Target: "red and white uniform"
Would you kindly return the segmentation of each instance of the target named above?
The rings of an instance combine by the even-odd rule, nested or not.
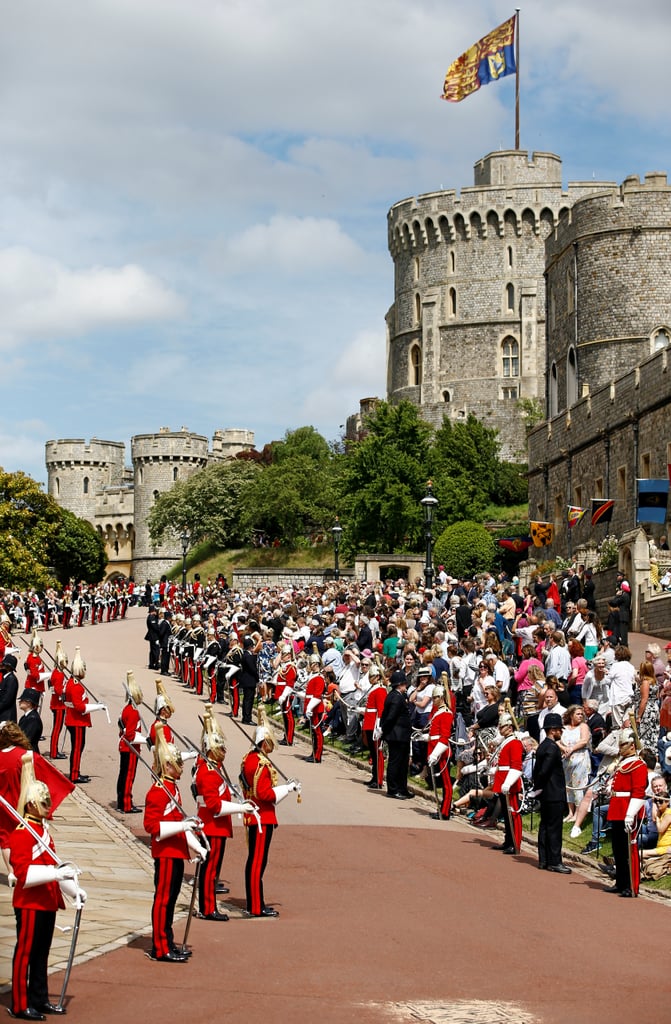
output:
[[[307,717],[309,703],[312,698],[322,699],[324,695],[326,687],[326,682],[324,678],[321,674],[317,673],[309,677],[306,685],[304,711]]]
[[[207,857],[201,868],[199,876],[199,912],[206,916],[217,912],[216,895],[216,886],[225,850],[226,839],[231,838],[233,834],[232,821],[230,813],[221,813],[225,806],[232,802],[230,790],[221,773],[214,764],[201,757],[198,761],[195,777],[195,785],[197,793],[197,813],[204,826],[203,831],[208,839],[210,847]]]
[[[45,691],[45,683],[42,677],[47,670],[40,655],[31,651],[27,656],[26,661],[24,666],[28,674],[25,681],[26,688],[33,689],[41,693]]]
[[[248,856],[245,868],[245,874],[247,909],[249,913],[256,916],[260,915],[264,907],[263,878],[274,828],[277,827],[275,786],[276,782],[276,772],[265,756],[254,748],[244,758],[241,768],[241,775],[245,799],[253,801],[257,805],[261,823],[260,829],[254,816],[245,813],[244,823],[247,828],[248,844]]]
[[[506,846],[514,846],[519,853],[522,837],[522,821],[519,812],[519,795],[522,790],[521,778],[524,753],[523,744],[514,734],[504,740],[500,750],[492,787],[494,793],[499,794],[502,800],[506,801],[508,812],[504,816],[504,825]],[[510,784],[507,794],[503,792],[503,787],[509,782]]]
[[[70,780],[75,783],[80,777],[81,760],[86,741],[86,729],[91,726],[91,718],[86,709],[90,701],[86,690],[81,681],[71,676],[65,685],[65,724],[70,736],[71,745],[70,758]]]
[[[50,740],[50,747],[49,756],[53,759],[58,757],[60,736],[64,724],[65,714],[65,674],[57,665],[52,672],[48,684],[51,690],[50,707],[53,718],[53,725]]]
[[[450,740],[452,732],[454,717],[452,710],[443,704],[433,707],[429,724],[429,737],[427,751],[430,760],[435,750],[438,756],[433,774],[441,779],[443,794],[439,812],[442,817],[447,819],[450,815],[453,788],[449,768],[449,763],[451,752]]]
[[[117,782],[117,809],[128,814],[134,806],[132,791],[138,764],[139,744],[136,740],[141,728],[139,711],[130,700],[124,705],[119,718],[120,733],[119,748],[120,767]]]
[[[362,730],[371,755],[372,773],[369,785],[374,786],[381,786],[384,778],[384,757],[381,740],[374,740],[374,731],[381,718],[387,691],[385,686],[381,683],[376,683],[368,690],[362,725]]]
[[[282,713],[286,745],[293,745],[295,726],[295,718],[293,710],[293,692],[297,677],[297,670],[295,664],[290,661],[282,661],[275,683],[275,698],[278,702]]]
[[[167,956],[174,948],[174,936],[172,926],[175,906],[180,891],[184,873],[184,861],[190,857],[186,836],[183,831],[160,840],[161,822],[181,822],[184,817],[181,808],[181,797],[175,780],[163,776],[162,786],[155,782],[146,795],[143,825],[151,837],[151,853],[155,863],[155,892],[152,907],[152,953],[158,957]]]
[[[638,841],[638,834],[644,813],[645,797],[648,780],[648,773],[644,762],[636,754],[625,758],[621,763],[613,777],[611,787],[611,797],[607,818],[612,824],[612,841],[616,872],[615,885],[620,892],[630,890],[633,895],[638,895],[640,884],[640,863]],[[624,821],[628,818],[634,822],[631,832],[627,832]]]
[[[169,725],[166,721],[159,717],[150,725],[149,733],[150,745],[153,747],[156,743],[156,727],[159,723],[163,725],[163,736],[167,743],[174,743],[173,734]]]
[[[31,865],[55,865],[55,860],[24,825],[18,825],[3,845],[7,849],[12,871],[16,878],[12,899],[16,918],[17,940],[13,960],[11,1010],[14,1015],[23,1014],[30,1007],[43,1006],[49,1002],[47,976],[48,957],[52,940],[57,910],[65,906],[58,882],[54,881],[25,888],[26,876]],[[28,816],[27,820],[33,832],[41,838],[49,849],[55,850],[53,840],[41,820]]]

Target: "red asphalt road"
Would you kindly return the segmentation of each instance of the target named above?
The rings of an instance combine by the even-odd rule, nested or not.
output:
[[[266,900],[281,912],[278,920],[193,921],[189,941],[195,953],[187,964],[154,964],[144,956],[149,937],[73,968],[68,997],[69,1020],[114,1024],[141,1016],[195,1023],[220,1017],[236,1022],[339,1022],[354,1019],[364,1024],[421,1019],[447,1021],[517,1019],[513,1008],[499,1018],[494,1003],[514,1003],[522,1017],[549,1024],[607,1021],[652,1024],[668,1020],[670,989],[664,952],[671,908],[649,899],[627,900],[602,892],[603,877],[580,872],[564,877],[537,871],[532,850],[512,859],[490,849],[498,839],[459,824],[430,822],[426,801],[398,803],[364,789],[363,776],[329,755],[322,766],[304,765],[295,752],[280,751],[277,760],[304,783],[304,803],[299,808],[291,796],[281,806],[265,881]],[[144,670],[144,619],[137,612],[131,621],[65,633],[65,646],[71,656],[78,641],[89,667],[87,681],[97,695],[109,700],[113,721],[121,705],[125,668],[134,667],[148,701],[152,701],[154,675]],[[114,793],[116,732],[96,719],[83,767],[96,777],[86,791],[108,809]],[[243,906],[244,832],[238,825],[228,846],[221,876],[230,881],[232,904]],[[198,739],[198,700],[169,682],[177,704],[175,727]],[[229,744],[229,769],[234,775],[245,740],[222,718]],[[459,1001],[492,1001],[491,1014],[470,1017]],[[418,1019],[402,1004],[435,1002],[435,1013]],[[140,779],[135,793],[140,802],[147,787]],[[51,980],[52,995],[60,991],[60,975]],[[44,638],[52,651],[56,638]],[[184,922],[175,929],[180,940]]]

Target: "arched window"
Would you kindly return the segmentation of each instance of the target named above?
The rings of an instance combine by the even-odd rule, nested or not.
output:
[[[451,394],[449,390],[444,390],[442,394],[443,400],[446,404],[450,403],[452,399],[451,398]]]
[[[140,465],[138,468],[138,482],[140,485],[143,484],[143,467]]]
[[[506,287],[506,307],[508,312],[513,312],[515,308],[515,292],[514,285],[510,282]]]
[[[89,478],[84,476],[83,481],[83,492],[85,495],[89,493]]]
[[[513,247],[509,245],[506,250],[506,264],[508,269],[513,269]]]
[[[503,339],[501,350],[502,352],[502,375],[504,378],[519,377],[519,344],[517,340],[509,336]]]
[[[420,295],[416,293],[415,298],[415,322],[419,324],[421,321],[421,302]]]
[[[668,328],[662,327],[653,332],[651,339],[651,349],[653,353],[669,346],[671,335]]]
[[[549,416],[552,417],[558,413],[558,377],[556,364],[553,362],[550,369],[548,402],[549,408]]]
[[[414,280],[418,282],[420,275],[420,265],[419,258],[415,257],[413,261],[414,273]]]
[[[419,386],[422,382],[422,374],[421,351],[420,346],[416,344],[412,346],[410,353],[410,382],[411,386]]]
[[[448,316],[452,317],[456,317],[457,311],[457,296],[455,288],[450,288],[448,295]]]
[[[58,497],[60,493],[60,482],[58,477],[56,477],[54,481],[54,494],[57,498]]]
[[[158,490],[154,490],[153,493],[153,498],[154,502],[158,499],[159,495],[160,492]]]
[[[453,250],[451,250],[449,256],[450,273],[455,273],[456,263],[455,254]]]
[[[578,383],[577,360],[575,348],[570,347],[567,356],[566,375],[567,387],[566,402],[568,407],[576,403],[578,399]]]
[[[178,477],[178,468],[174,466],[173,471],[173,481],[177,481]]]

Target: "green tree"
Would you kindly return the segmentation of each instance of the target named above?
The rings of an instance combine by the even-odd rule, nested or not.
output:
[[[158,545],[167,533],[179,534],[184,527],[189,530],[192,546],[207,539],[220,549],[240,545],[248,539],[245,530],[245,514],[247,493],[263,470],[254,462],[238,459],[215,464],[195,474],[186,481],[179,481],[167,492],[157,497],[148,519],[150,539]]]
[[[33,586],[43,588],[52,584],[54,579],[49,567],[49,549],[61,521],[61,511],[53,498],[43,492],[37,482],[23,472],[9,473],[0,468],[0,579],[4,586],[20,589]]]
[[[343,550],[347,556],[365,548],[392,553],[404,550],[416,550],[421,545],[423,536],[423,516],[420,501],[426,490],[428,456],[432,430],[420,417],[416,406],[405,401],[395,406],[382,402],[366,422],[367,434],[361,441],[349,446],[343,471],[340,509],[344,522]]]
[[[495,500],[497,474],[501,465],[499,458],[499,443],[496,431],[485,426],[471,414],[466,420],[455,423],[446,418],[436,433],[431,452],[430,465],[436,494],[439,498],[438,521],[443,525],[466,519],[476,520],[482,517],[484,509],[490,500]]]
[[[438,564],[444,564],[447,572],[456,577],[470,577],[477,573],[491,568],[495,561],[497,554],[495,542],[485,527],[478,523],[470,521],[462,521],[448,526],[440,535],[436,541],[434,549],[434,561]]]
[[[63,585],[73,578],[77,580],[83,579],[91,583],[97,583],[104,577],[107,559],[103,542],[92,525],[69,511],[59,508],[60,520],[57,529],[49,543],[49,562],[53,569],[59,582]]]

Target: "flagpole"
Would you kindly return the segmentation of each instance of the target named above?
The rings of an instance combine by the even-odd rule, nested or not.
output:
[[[520,44],[519,35],[520,9],[516,7],[516,31],[515,35],[516,43],[516,76],[515,99],[515,149],[520,150],[520,106],[519,102],[520,96],[520,91],[519,87],[520,79]]]

